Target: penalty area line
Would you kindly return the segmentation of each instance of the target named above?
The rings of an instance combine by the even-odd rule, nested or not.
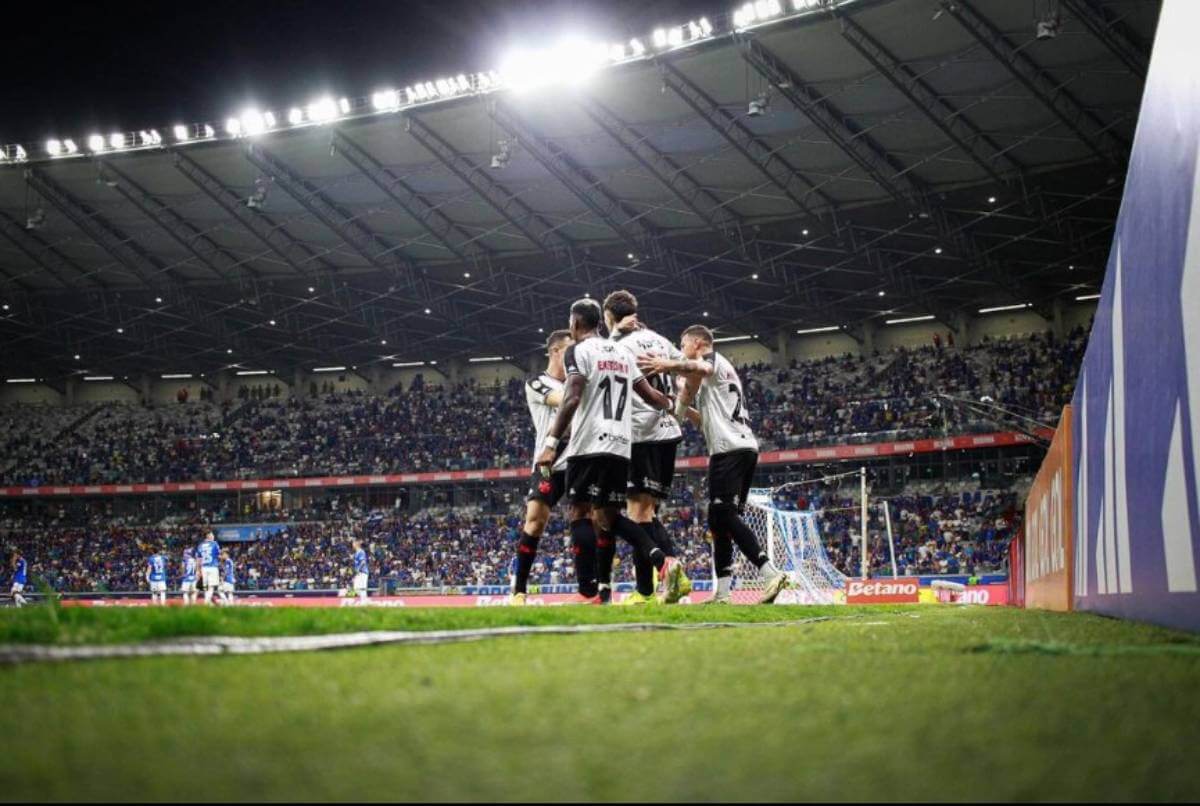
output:
[[[757,622],[641,623],[527,626],[423,631],[366,631],[322,635],[259,637],[209,636],[126,644],[65,646],[14,644],[0,645],[0,664],[12,665],[25,663],[175,656],[251,655],[331,650],[388,645],[427,645],[472,642],[497,638],[539,635],[567,635],[665,631],[681,632],[754,627],[793,627],[831,620],[828,616],[792,620]]]

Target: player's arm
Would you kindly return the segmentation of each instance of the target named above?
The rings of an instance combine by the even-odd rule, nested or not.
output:
[[[548,466],[553,464],[556,455],[558,444],[571,423],[581,401],[583,391],[586,385],[586,379],[584,375],[572,372],[568,376],[565,386],[562,403],[559,407],[554,421],[551,425],[544,445],[537,461],[537,465]]]
[[[650,405],[661,411],[671,411],[671,399],[667,396],[652,386],[644,376],[636,379],[633,384],[633,391],[638,394],[640,398]]]
[[[674,415],[681,421],[686,419],[698,427],[702,425],[702,417],[698,410],[690,407],[705,376],[700,374],[685,375],[685,381],[680,388],[675,401]]]
[[[639,369],[647,375],[659,373],[671,373],[702,378],[710,376],[714,371],[712,363],[704,359],[669,358],[661,356],[643,355],[637,358]]]

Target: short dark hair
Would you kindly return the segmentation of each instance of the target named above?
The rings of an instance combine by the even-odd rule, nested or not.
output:
[[[602,317],[602,313],[600,305],[596,300],[589,298],[584,298],[573,303],[570,309],[570,315],[574,318],[578,318],[583,327],[594,329],[599,327]]]
[[[553,331],[547,338],[546,343],[546,347],[547,353],[560,343],[571,338],[570,330],[561,329]]]
[[[692,336],[698,338],[708,344],[712,344],[714,340],[713,332],[708,327],[701,324],[696,324],[690,326],[683,331],[682,336],[685,337]]]
[[[609,293],[603,303],[603,309],[612,313],[617,322],[630,315],[636,314],[638,310],[638,303],[636,298],[630,291],[622,289]]]

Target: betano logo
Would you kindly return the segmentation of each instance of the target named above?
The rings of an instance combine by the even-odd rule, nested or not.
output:
[[[847,582],[846,596],[848,604],[867,604],[916,603],[919,599],[919,581],[913,577],[893,580],[879,580],[875,581],[851,580]]]

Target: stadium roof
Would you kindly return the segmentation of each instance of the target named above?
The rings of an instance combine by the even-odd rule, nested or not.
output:
[[[477,78],[442,98],[342,115],[319,125],[283,126],[259,136],[225,136],[225,124],[188,128],[189,143],[158,134],[142,148],[89,150],[81,137],[77,155],[53,159],[10,146],[0,167],[0,328],[5,346],[2,375],[62,378],[74,372],[204,372],[239,365],[277,370],[484,355],[528,356],[565,317],[565,302],[626,286],[641,296],[646,320],[668,334],[701,320],[725,335],[748,334],[772,344],[777,332],[842,324],[854,335],[864,324],[929,314],[954,327],[959,312],[1024,302],[1041,311],[1097,289],[1107,256],[1159,7],[1157,2],[1062,0],[1040,4],[1055,35],[1039,38],[1029,4],[997,0],[803,0],[758,26],[716,21],[711,32],[679,47],[663,47],[603,68],[582,89],[483,87]]]

